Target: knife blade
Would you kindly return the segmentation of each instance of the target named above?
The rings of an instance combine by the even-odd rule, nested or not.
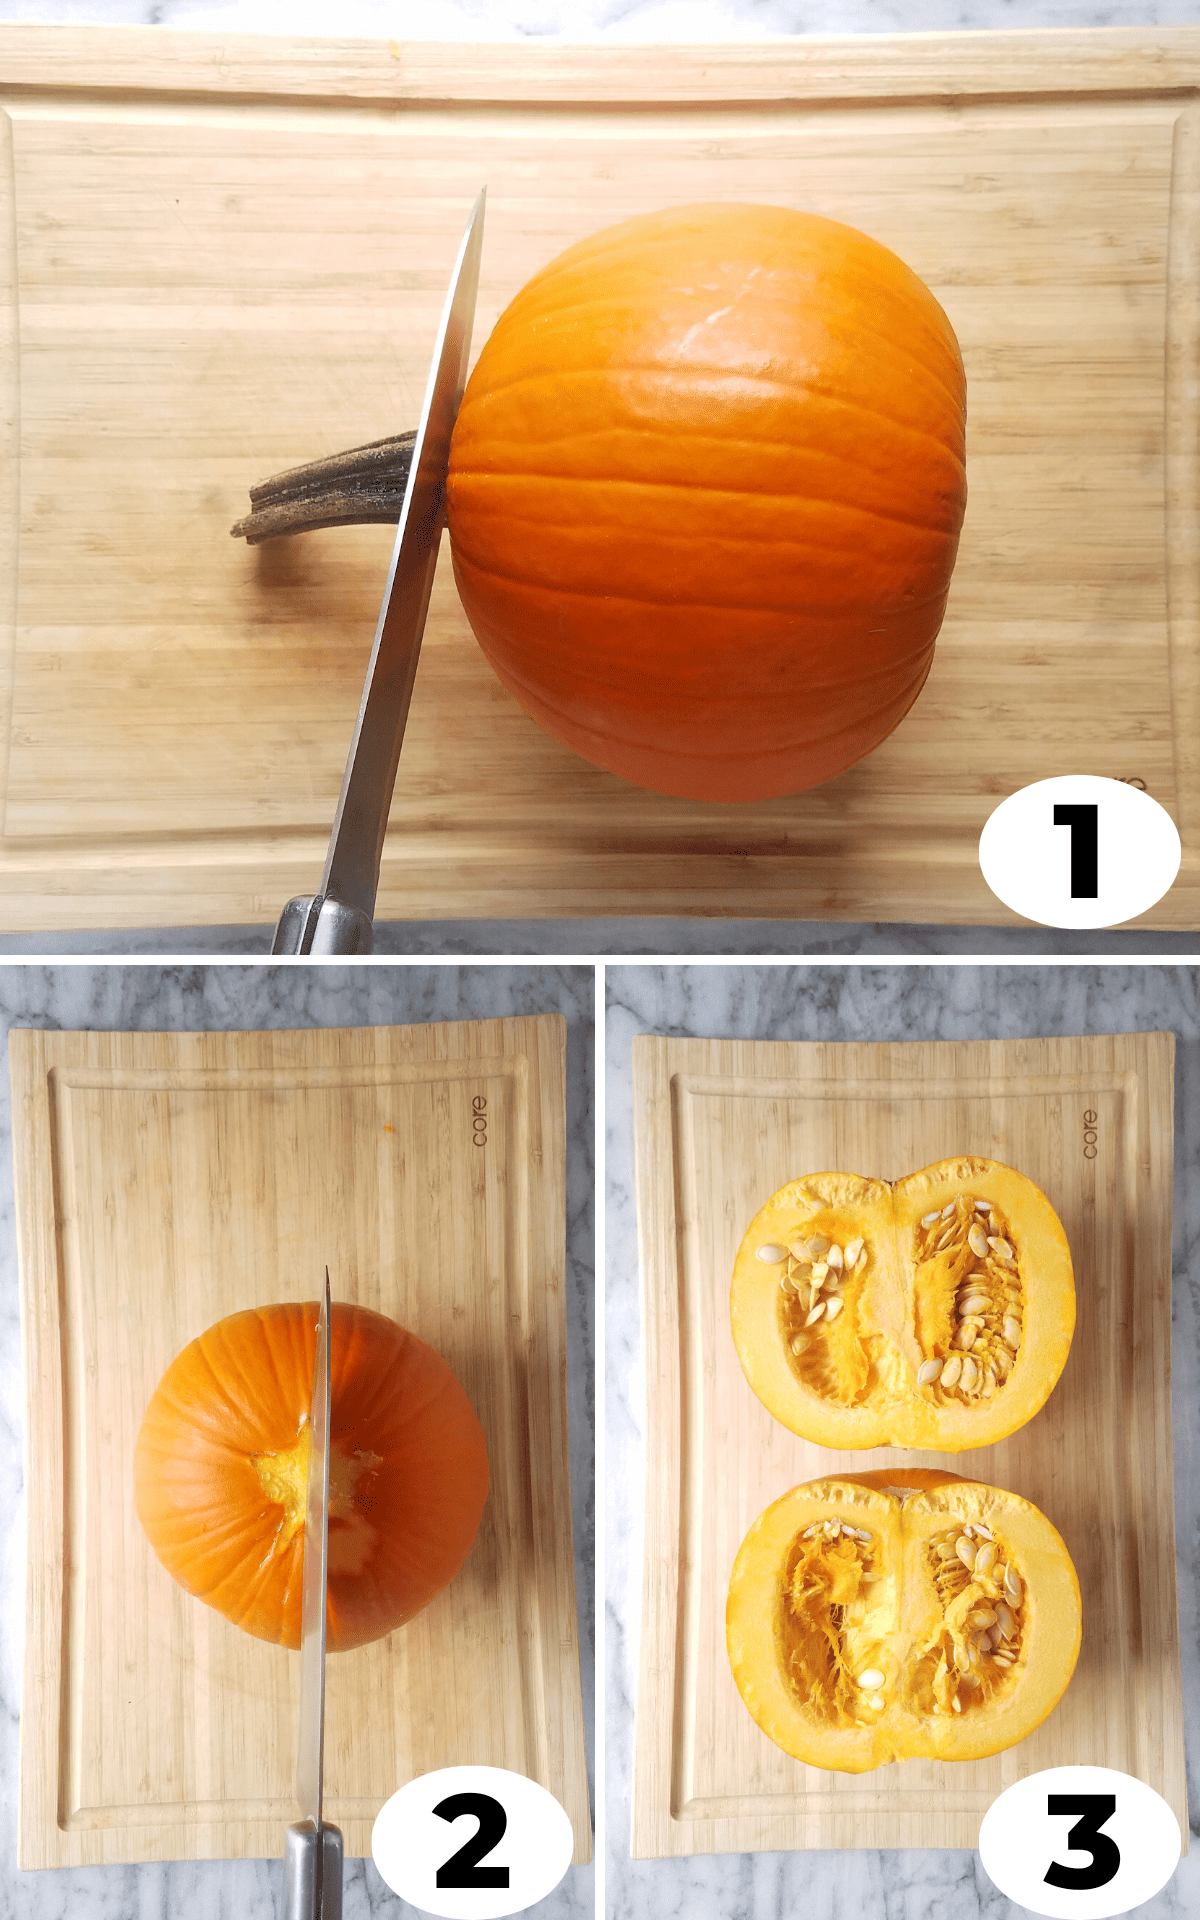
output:
[[[465,384],[478,285],[486,188],[478,196],[461,243],[442,316],[377,627],[318,894],[289,901],[279,919],[272,949],[274,953],[371,952],[372,924],[384,839],[440,543],[451,436]]]
[[[302,1582],[300,1666],[296,1792],[301,1820],[288,1828],[285,1857],[285,1920],[340,1920],[342,1909],[342,1834],[322,1821],[325,1670],[328,1575],[328,1529],[331,1405],[330,1339],[331,1301],[328,1268],[318,1322],[310,1414],[310,1448],[307,1477]]]

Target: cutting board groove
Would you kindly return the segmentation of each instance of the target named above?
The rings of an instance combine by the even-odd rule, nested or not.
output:
[[[337,1298],[385,1311],[428,1341],[457,1373],[486,1431],[491,1480],[481,1531],[460,1575],[407,1628],[328,1663],[325,1798],[350,1855],[369,1854],[371,1825],[384,1799],[415,1774],[469,1761],[511,1767],[543,1782],[569,1811],[580,1861],[591,1849],[572,1551],[565,1385],[565,1024],[551,1016],[418,1027],[205,1035],[12,1032],[10,1045],[28,1431],[29,1554],[18,1856],[21,1866],[279,1855],[293,1805],[298,1666],[295,1655],[251,1638],[175,1586],[151,1551],[133,1509],[132,1454],[144,1409],[163,1370],[187,1342],[226,1314],[273,1301],[315,1299],[327,1262]],[[476,1098],[485,1100],[486,1140],[473,1124]]]
[[[927,689],[891,741],[828,788],[759,806],[707,806],[655,797],[589,767],[537,729],[493,678],[469,631],[442,551],[396,791],[378,898],[381,917],[680,913],[980,924],[1011,922],[978,873],[977,836],[998,798],[1048,773],[1093,772],[1141,782],[1175,817],[1185,848],[1180,880],[1138,925],[1193,928],[1200,920],[1200,403],[1194,371],[1200,336],[1200,28],[891,36],[700,49],[435,47],[8,26],[0,30],[0,388],[20,474],[0,483],[0,549],[18,558],[18,583],[0,590],[0,930],[274,921],[285,899],[316,883],[340,783],[392,543],[388,528],[331,529],[249,551],[227,537],[259,479],[416,422],[456,239],[480,184],[489,194],[475,351],[518,288],[562,247],[606,224],[669,203],[712,198],[804,206],[871,231],[926,277],[958,330],[967,369],[969,505],[949,610]]]
[[[646,1347],[646,1531],[633,1805],[634,1857],[818,1847],[976,1847],[981,1815],[1004,1786],[1039,1769],[1080,1762],[1133,1772],[1165,1796],[1187,1834],[1175,1557],[1170,1394],[1173,1035],[1142,1034],[1041,1041],[821,1044],[639,1038],[634,1043],[638,1218]],[[736,1692],[725,1651],[724,1610],[732,1559],[754,1518],[789,1487],[834,1471],[930,1464],[1014,1490],[1040,1506],[1063,1536],[1080,1578],[1084,1604],[1082,1654],[1064,1699],[1043,1726],[1014,1748],[981,1763],[903,1761],[857,1777],[806,1767],[779,1751],[754,1724]],[[839,1453],[796,1438],[770,1416],[744,1380],[729,1331],[729,1288],[736,1249],[754,1213],[781,1185],[803,1173],[838,1170],[891,1180],[960,1152],[1014,1164],[1049,1194],[1072,1244],[1079,1312],[1068,1365],[1042,1413],[1002,1444],[951,1456],[892,1448]],[[1096,1113],[1097,1157],[1085,1158],[1084,1113]]]

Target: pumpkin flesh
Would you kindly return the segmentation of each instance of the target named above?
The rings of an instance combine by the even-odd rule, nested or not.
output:
[[[230,1316],[193,1341],[168,1367],[147,1408],[134,1453],[135,1492],[138,1517],[159,1560],[183,1588],[256,1637],[294,1648],[299,1646],[310,1403],[319,1303],[267,1307]],[[409,1620],[457,1574],[475,1539],[489,1485],[484,1434],[461,1385],[434,1349],[386,1317],[360,1307],[335,1302],[331,1322],[331,1412],[327,1646],[337,1652],[380,1637]]]
[[[965,380],[954,331],[927,286],[889,250],[844,224],[778,207],[702,204],[641,216],[577,243],[536,275],[502,314],[468,382],[453,434],[445,499],[455,578],[469,622],[497,675],[538,722],[592,762],[659,792],[706,800],[751,800],[797,792],[833,778],[880,743],[915,701],[932,663],[965,508]]]
[[[1042,1408],[1065,1366],[1076,1319],[1073,1271],[1067,1238],[1048,1199],[1028,1178],[998,1162],[963,1155],[890,1184],[843,1173],[809,1174],[783,1187],[758,1211],[739,1247],[731,1288],[732,1335],[749,1384],[774,1416],[793,1431],[830,1448],[857,1449],[886,1445],[951,1452],[988,1445],[1015,1431]]]
[[[1012,1746],[1039,1726],[1063,1695],[1074,1669],[1082,1636],[1078,1581],[1064,1542],[1040,1510],[1016,1495],[940,1471],[907,1468],[827,1477],[794,1489],[756,1519],[739,1550],[730,1580],[726,1641],[734,1679],[752,1717],[777,1746],[808,1765],[859,1773],[902,1758],[978,1759]],[[959,1555],[957,1542],[982,1555],[978,1572]]]

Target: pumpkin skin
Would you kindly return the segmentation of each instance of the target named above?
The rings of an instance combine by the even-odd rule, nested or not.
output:
[[[832,1476],[797,1487],[770,1506],[751,1526],[734,1561],[727,1604],[727,1647],[734,1680],[755,1722],[781,1749],[808,1765],[854,1774],[905,1758],[971,1761],[1005,1750],[1031,1734],[1057,1705],[1072,1677],[1081,1642],[1081,1593],[1068,1550],[1047,1517],[1020,1496],[944,1472],[904,1468]],[[991,1531],[999,1565],[1013,1569],[1020,1598],[989,1570],[976,1574],[956,1557],[944,1562],[936,1551],[980,1521]],[[971,1613],[996,1615],[1000,1604],[1013,1631],[970,1661]],[[802,1536],[833,1521],[870,1533],[871,1541]],[[878,1689],[857,1684],[862,1673],[883,1676]],[[861,1572],[868,1570],[884,1576],[860,1591]],[[960,1677],[963,1664],[979,1681],[974,1687]]]
[[[319,1302],[254,1309],[225,1318],[189,1344],[171,1363],[150,1400],[135,1447],[135,1507],[159,1561],[182,1587],[252,1635],[294,1649],[300,1644],[305,1498],[311,1396]],[[358,1306],[335,1302],[331,1322],[331,1420],[327,1650],[344,1651],[383,1636],[418,1613],[457,1574],[475,1539],[489,1485],[484,1433],[458,1380],[435,1350],[386,1317]]]
[[[954,330],[926,285],[888,249],[847,225],[784,208],[717,203],[642,215],[573,245],[533,278],[500,317],[468,382],[453,433],[445,502],[456,583],[470,626],[498,676],[535,720],[594,764],[661,793],[708,801],[754,801],[798,792],[835,778],[886,738],[916,700],[932,663],[965,510],[965,377]]]
[[[892,1184],[843,1173],[810,1174],[791,1182],[764,1204],[748,1228],[736,1257],[730,1299],[732,1334],[747,1382],[777,1420],[807,1439],[840,1451],[889,1445],[951,1453],[989,1445],[1018,1430],[1042,1408],[1066,1364],[1076,1319],[1073,1267],[1065,1233],[1047,1197],[1022,1174],[988,1158],[947,1159]],[[861,1262],[836,1288],[844,1303],[831,1323],[823,1314],[808,1328],[814,1266],[791,1255],[789,1245],[808,1249],[816,1237],[844,1249],[863,1242]],[[992,1393],[918,1381],[921,1366],[935,1358],[948,1363],[956,1354],[974,1359],[981,1388],[989,1368],[995,1377]],[[970,1226],[987,1241],[991,1217],[1004,1231],[990,1235],[1012,1249],[1011,1264],[989,1246],[981,1259],[968,1246]],[[958,1310],[987,1290],[987,1311],[972,1318],[980,1333],[967,1349]],[[1010,1318],[1020,1333],[1015,1350],[1003,1335]],[[990,1214],[979,1213],[975,1201],[991,1202]],[[932,1250],[945,1233],[951,1245]]]

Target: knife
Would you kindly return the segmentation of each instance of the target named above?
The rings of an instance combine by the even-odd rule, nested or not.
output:
[[[465,385],[478,284],[486,189],[480,192],[461,243],[444,310],[414,446],[387,583],[318,893],[290,900],[280,916],[271,951],[276,954],[370,953],[373,943],[373,918],[384,838],[441,537],[451,434]]]
[[[343,1838],[340,1830],[322,1821],[323,1740],[327,1598],[331,1393],[330,1370],[330,1286],[328,1269],[318,1325],[310,1417],[310,1449],[306,1496],[302,1586],[298,1747],[296,1794],[302,1819],[287,1829],[285,1855],[285,1920],[342,1920]]]

